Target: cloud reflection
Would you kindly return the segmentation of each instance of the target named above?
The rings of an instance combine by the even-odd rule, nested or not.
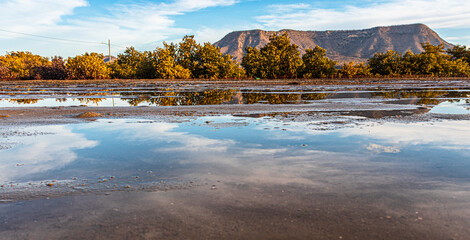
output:
[[[318,136],[332,134],[337,134],[343,138],[354,137],[360,137],[368,139],[373,142],[367,144],[391,145],[390,147],[399,149],[404,146],[425,145],[432,145],[436,148],[447,149],[459,149],[466,150],[470,149],[470,121],[444,120],[439,121],[417,122],[366,122],[362,121],[360,125],[342,124],[337,125],[330,123],[330,130],[326,131],[319,131],[314,122],[295,122],[281,126],[286,131],[273,133],[270,139],[288,139],[305,140],[312,136]],[[258,131],[265,128],[273,129],[280,124],[273,121],[268,121],[257,126]]]
[[[9,141],[21,142],[21,144],[13,148],[0,151],[0,181],[10,181],[14,179],[18,179],[25,176],[50,170],[61,168],[77,159],[77,155],[73,150],[80,149],[91,148],[97,146],[99,142],[86,139],[83,134],[73,133],[70,127],[66,126],[48,126],[46,127],[37,127],[25,130],[27,133],[30,129],[33,132],[46,132],[49,134],[41,135],[41,134],[30,136],[19,136],[11,137]],[[22,166],[17,166],[19,164]]]
[[[397,147],[403,146],[424,145],[431,145],[435,148],[450,149],[456,149],[469,150],[470,148],[470,122],[468,121],[450,121],[446,120],[444,121],[405,123],[393,123],[389,122],[382,124],[375,124],[371,126],[366,126],[362,128],[350,128],[342,129],[341,132],[342,136],[346,137],[355,136],[360,136],[378,140],[383,143],[391,144]]]
[[[263,137],[255,141],[245,142],[245,137],[236,137],[228,133],[212,134],[210,125],[196,126],[190,130],[186,129],[189,123],[167,123],[163,122],[141,123],[137,121],[121,120],[115,120],[111,125],[103,121],[94,123],[87,127],[109,132],[119,131],[120,135],[118,141],[130,141],[137,142],[142,141],[151,142],[154,147],[145,151],[150,151],[140,160],[150,163],[155,159],[166,158],[170,161],[175,161],[182,165],[191,164],[191,170],[179,176],[183,179],[209,177],[203,174],[210,172],[210,177],[232,181],[277,184],[297,183],[304,184],[318,184],[309,176],[313,173],[320,175],[338,174],[338,169],[328,165],[339,162],[347,162],[351,163],[364,160],[355,154],[330,152],[305,148],[298,145],[288,146],[289,138],[287,133],[286,145],[272,145]],[[233,131],[254,131],[247,128],[241,128],[232,128]],[[261,130],[260,134],[265,132],[267,137],[274,135],[274,132]],[[223,118],[223,121],[230,122],[236,118]]]
[[[73,126],[73,133],[68,126],[44,127],[47,131],[56,133],[52,136],[44,136],[24,137],[23,144],[13,149],[0,151],[0,180],[5,180],[62,167],[77,159],[77,155],[73,150],[96,147],[98,142],[87,140],[86,135],[92,132],[94,137],[113,138],[102,142],[104,149],[112,149],[97,156],[105,154],[117,169],[122,166],[139,168],[149,166],[159,168],[163,162],[177,164],[182,173],[168,168],[169,174],[177,174],[181,179],[200,178],[202,173],[212,172],[214,177],[235,181],[280,184],[292,183],[317,184],[325,179],[344,179],[344,175],[369,174],[384,163],[369,161],[378,154],[393,153],[393,157],[402,157],[402,150],[412,150],[415,145],[427,145],[423,148],[469,149],[469,137],[470,123],[463,121],[448,121],[411,123],[387,122],[383,123],[369,122],[358,127],[343,128],[327,131],[317,130],[308,123],[294,123],[290,125],[271,119],[246,120],[250,125],[242,128],[238,126],[217,131],[208,124],[193,125],[199,121],[203,123],[206,119],[200,119],[195,122],[182,123],[155,122],[119,119],[121,120],[101,120],[91,123]],[[241,119],[224,117],[217,120],[227,122],[236,121]],[[124,147],[123,151],[115,151],[115,146]],[[336,142],[342,142],[337,146],[330,146]],[[129,163],[129,156],[133,157],[134,161]],[[26,166],[17,167],[18,162]],[[97,152],[104,150],[96,148]]]

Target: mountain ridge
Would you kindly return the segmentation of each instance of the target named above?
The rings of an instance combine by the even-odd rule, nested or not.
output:
[[[446,49],[454,46],[443,39],[434,31],[426,25],[418,23],[416,24],[385,26],[380,26],[367,29],[354,30],[305,31],[286,29],[275,31],[267,31],[259,29],[231,32],[213,45],[220,47],[222,53],[232,55],[239,63],[243,57],[244,49],[248,46],[260,48],[266,45],[269,41],[269,37],[275,33],[280,34],[287,32],[291,39],[292,43],[297,45],[301,54],[304,54],[306,49],[313,48],[317,45],[327,50],[327,56],[331,59],[337,61],[339,64],[352,61],[359,62],[365,62],[377,52],[385,52],[389,50],[393,50],[404,53],[409,49],[415,53],[423,52],[421,43],[428,42],[434,45],[443,43]]]

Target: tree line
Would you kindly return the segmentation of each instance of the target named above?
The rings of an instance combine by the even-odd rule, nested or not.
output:
[[[350,62],[338,66],[336,62],[326,57],[326,50],[318,46],[313,49],[307,49],[305,54],[301,55],[297,45],[292,44],[288,35],[284,34],[270,36],[270,41],[267,45],[259,49],[247,46],[240,65],[230,55],[221,53],[219,48],[209,43],[200,44],[195,41],[194,36],[185,36],[179,44],[166,43],[152,51],[137,51],[134,47],[129,47],[112,62],[105,63],[103,54],[93,53],[87,53],[65,59],[58,57],[47,58],[27,52],[10,52],[0,58],[0,79],[20,80],[39,79],[57,80],[68,79],[105,79],[109,78],[120,79],[228,79],[252,78],[259,79],[296,78],[341,78],[364,77],[394,77],[414,75],[443,77],[470,76],[470,50],[465,46],[458,45],[446,51],[443,44],[435,46],[428,43],[421,43],[424,51],[418,54],[408,51],[403,54],[392,50],[382,53],[377,53],[365,63],[358,63]]]

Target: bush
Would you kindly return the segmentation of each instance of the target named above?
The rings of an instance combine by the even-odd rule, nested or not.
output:
[[[331,60],[326,57],[326,50],[318,46],[313,49],[307,49],[305,54],[302,57],[303,62],[302,71],[301,71],[304,78],[317,78],[332,77],[336,72],[335,66],[336,62]]]
[[[241,63],[242,67],[245,69],[246,73],[249,77],[262,78],[268,78],[272,79],[279,78],[296,78],[298,74],[298,70],[302,65],[302,61],[297,45],[291,44],[289,36],[285,33],[281,35],[274,34],[274,35],[270,37],[270,42],[265,46],[259,50],[251,47],[247,47]]]
[[[158,48],[156,51],[156,62],[155,66],[157,73],[157,78],[166,79],[186,79],[191,78],[191,71],[178,64],[175,59],[176,57],[175,53],[173,50],[174,45],[168,45],[166,43],[164,48]]]
[[[52,58],[51,65],[45,65],[37,67],[34,69],[35,75],[37,79],[59,80],[63,80],[67,78],[67,72],[65,67],[65,63],[62,57],[57,57],[57,56]]]
[[[102,54],[94,53],[85,53],[85,54],[77,56],[73,58],[69,57],[65,65],[68,76],[68,78],[73,79],[102,79],[109,78],[110,74],[110,70],[107,65],[103,60],[104,56]]]
[[[4,56],[0,56],[0,66],[2,66],[2,72],[0,76],[4,79],[20,79],[25,80],[34,79],[38,78],[37,73],[35,70],[39,67],[44,66],[49,66],[51,63],[47,58],[36,55],[29,52],[10,52]]]
[[[342,65],[342,67],[338,72],[338,76],[341,77],[351,78],[354,77],[366,77],[371,76],[370,70],[368,66],[366,64],[362,63],[356,64],[354,62],[350,62]]]
[[[1,80],[5,80],[9,78],[8,77],[9,69],[5,66],[0,65],[0,78]]]

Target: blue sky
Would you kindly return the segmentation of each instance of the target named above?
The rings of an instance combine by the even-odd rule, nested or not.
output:
[[[455,44],[470,45],[470,0],[381,0],[377,1],[365,0],[296,1],[274,0],[142,0],[135,1],[118,0],[0,0],[0,54],[10,51],[27,51],[46,56],[72,56],[86,52],[107,53],[107,46],[101,43],[111,39],[113,56],[123,51],[128,46],[134,46],[139,50],[151,50],[161,45],[163,41],[177,42],[185,35],[195,35],[198,42],[215,42],[231,31],[254,29],[276,30],[285,29],[312,30],[327,30],[358,29],[401,24],[424,23],[433,29],[446,40]],[[46,36],[54,38],[77,40],[77,42],[43,38],[31,35]]]

